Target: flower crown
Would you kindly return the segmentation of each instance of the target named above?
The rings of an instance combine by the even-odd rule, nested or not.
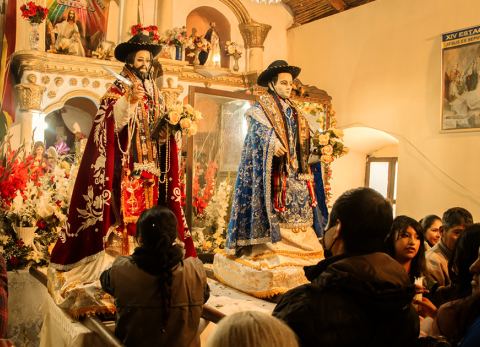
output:
[[[134,36],[139,34],[143,34],[149,36],[150,36],[153,41],[158,42],[160,38],[159,34],[158,33],[158,27],[154,25],[146,26],[142,26],[142,24],[138,24],[131,27],[131,35]]]

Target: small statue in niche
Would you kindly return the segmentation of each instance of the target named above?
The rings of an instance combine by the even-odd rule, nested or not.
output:
[[[216,29],[216,23],[211,21],[209,29],[203,37],[210,43],[210,48],[208,52],[209,53],[205,52],[207,55],[205,62],[202,65],[207,66],[221,67],[221,60],[220,39],[218,33]],[[200,61],[202,64],[202,56],[200,56]]]

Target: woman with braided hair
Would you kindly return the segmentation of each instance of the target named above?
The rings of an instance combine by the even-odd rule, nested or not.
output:
[[[203,305],[208,298],[208,287],[202,262],[194,257],[183,259],[183,248],[177,241],[177,219],[172,211],[162,206],[156,206],[143,212],[137,222],[136,238],[139,245],[131,256],[120,256],[114,262],[111,268],[103,272],[100,279],[103,289],[114,297],[117,310],[117,318],[115,335],[127,346],[201,346],[197,332]]]

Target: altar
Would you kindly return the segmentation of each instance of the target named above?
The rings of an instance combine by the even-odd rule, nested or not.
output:
[[[80,321],[73,319],[63,310],[56,305],[41,282],[45,280],[45,269],[35,269],[31,271],[26,269],[14,272],[9,272],[9,320],[7,337],[13,341],[16,346],[39,346],[43,347],[58,346],[80,347],[85,346],[121,346],[120,342],[113,336],[115,326],[112,320],[102,321],[95,317],[91,317]],[[204,343],[209,335],[215,328],[215,323],[224,316],[247,310],[259,311],[270,314],[275,307],[274,303],[258,299],[224,285],[209,277],[210,297],[205,306],[203,315],[204,321],[202,325],[204,330],[200,337]],[[32,274],[36,274],[35,278]]]

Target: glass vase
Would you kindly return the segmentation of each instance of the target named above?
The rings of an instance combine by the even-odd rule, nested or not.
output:
[[[238,61],[239,63],[239,57],[233,56],[234,60],[234,64],[232,68],[234,70],[232,71],[238,72],[239,70],[239,66]]]
[[[182,46],[180,46],[176,45],[175,48],[175,59],[181,61],[183,59],[182,52]]]
[[[39,24],[40,23],[30,23],[31,25],[31,29],[29,35],[30,50],[38,50],[39,48],[40,35],[38,30]]]

